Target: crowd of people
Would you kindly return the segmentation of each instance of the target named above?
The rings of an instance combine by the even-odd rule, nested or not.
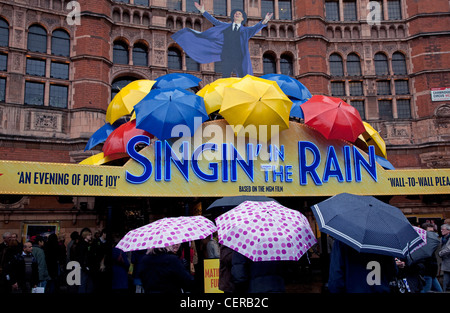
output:
[[[55,293],[110,293],[158,293],[203,292],[203,282],[202,269],[203,259],[216,258],[220,259],[219,280],[219,289],[227,293],[250,293],[285,292],[285,283],[287,263],[283,261],[273,261],[255,262],[223,245],[219,245],[216,239],[212,238],[160,248],[136,251],[126,253],[115,247],[122,237],[113,233],[109,238],[104,230],[94,234],[87,227],[79,232],[73,232],[67,245],[62,237],[59,241],[56,234],[52,234],[47,237],[34,236],[28,241],[22,244],[16,235],[5,231],[0,248],[0,293],[28,293],[32,292]],[[331,249],[329,275],[327,290],[332,293],[375,292],[405,292],[418,293],[450,291],[450,223],[446,220],[442,227],[438,246],[433,247],[432,255],[417,259],[406,258],[401,260],[389,256],[363,253],[359,253],[336,239]],[[80,267],[79,284],[70,284],[66,278],[68,273],[67,264],[75,260]],[[374,260],[381,265],[381,276],[375,284],[368,284],[368,264]],[[421,227],[426,230],[430,238],[438,236],[433,224],[425,224]]]

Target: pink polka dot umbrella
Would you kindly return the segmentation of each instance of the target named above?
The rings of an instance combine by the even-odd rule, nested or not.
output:
[[[218,233],[219,242],[224,245],[244,255],[253,261],[292,260],[299,260],[303,254],[317,242],[307,219],[304,215],[297,211],[285,207],[274,201],[263,202],[246,201],[215,219]]]
[[[183,216],[179,217],[164,218],[138,228],[130,231],[120,240],[116,247],[125,252],[139,250],[144,250],[150,248],[158,248],[165,247],[180,243],[203,239],[215,232],[217,229],[213,222],[202,216]]]

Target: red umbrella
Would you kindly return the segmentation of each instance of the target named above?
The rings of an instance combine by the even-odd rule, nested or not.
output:
[[[117,153],[126,153],[126,147],[129,140],[135,136],[140,135],[145,135],[153,138],[154,136],[144,130],[138,129],[136,127],[136,120],[133,120],[123,124],[116,129],[109,135],[104,144],[102,149],[105,156]]]
[[[359,113],[355,108],[338,98],[324,96],[318,95],[314,95],[311,99],[304,103],[301,107],[303,111],[305,124],[309,125],[318,131],[328,139],[343,139],[354,143],[358,136],[364,132],[365,128]]]

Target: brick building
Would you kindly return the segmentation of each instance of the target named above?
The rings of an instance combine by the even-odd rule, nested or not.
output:
[[[66,0],[0,0],[0,159],[48,162],[78,162],[99,151],[83,151],[91,134],[104,124],[106,108],[118,89],[135,79],[153,79],[169,72],[188,72],[202,79],[201,86],[220,78],[220,64],[198,64],[189,58],[170,37],[177,30],[188,27],[201,31],[211,27],[210,23],[197,12],[192,2],[185,0],[103,0],[70,2]],[[432,101],[431,88],[450,87],[450,9],[448,0],[417,1],[408,0],[343,0],[296,1],[289,0],[205,0],[205,9],[224,21],[233,8],[242,8],[248,13],[248,25],[256,24],[267,12],[274,12],[274,17],[263,31],[250,40],[250,51],[255,77],[267,73],[283,73],[297,78],[313,93],[340,97],[357,108],[364,119],[380,131],[387,144],[388,158],[396,168],[446,168],[450,166],[450,101]],[[66,234],[85,225],[100,229],[107,218],[107,200],[81,197],[15,197],[3,195],[0,202],[0,228],[21,233],[23,221],[60,221],[61,231]],[[420,217],[450,217],[448,196],[420,196],[407,198],[398,196],[391,200],[406,213]],[[130,209],[123,212],[125,217],[148,219],[147,213],[132,211],[137,207],[149,207],[150,199],[121,200],[120,206]],[[173,208],[182,205],[178,200],[173,203]]]

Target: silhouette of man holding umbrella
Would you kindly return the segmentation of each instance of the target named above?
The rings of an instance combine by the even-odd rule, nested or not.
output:
[[[244,26],[247,19],[246,13],[239,9],[232,10],[230,18],[232,23],[221,22],[205,11],[204,6],[196,2],[195,3],[196,8],[215,26],[203,32],[199,32],[188,28],[184,28],[171,36],[184,50],[192,59],[199,63],[208,63],[222,61],[222,67],[223,77],[230,77],[232,72],[235,72],[238,77],[242,77],[248,74],[252,75],[253,73],[248,44],[249,39],[261,30],[267,23],[273,15],[273,13],[267,13],[264,19],[255,25],[250,27]]]

